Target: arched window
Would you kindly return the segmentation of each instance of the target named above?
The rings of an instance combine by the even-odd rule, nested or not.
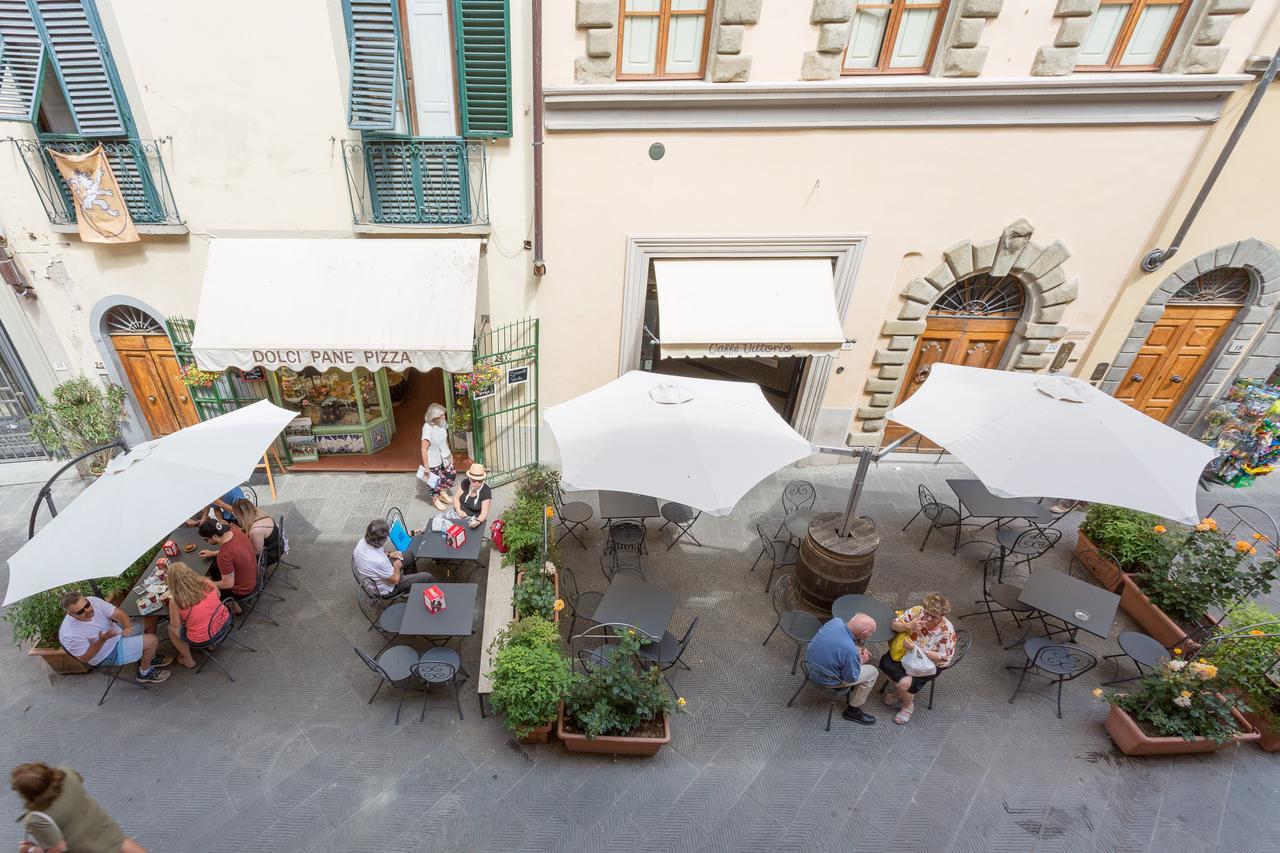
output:
[[[1175,293],[1170,299],[1170,303],[1179,304],[1200,304],[1243,305],[1247,300],[1252,284],[1248,271],[1241,268],[1218,268],[1205,273],[1194,278]]]
[[[121,305],[113,308],[107,313],[105,320],[108,335],[166,335],[165,329],[156,319],[143,310],[128,305]]]
[[[961,280],[943,292],[932,308],[929,315],[933,317],[962,318],[1019,318],[1023,311],[1025,299],[1023,286],[1015,276],[994,277],[988,274],[978,274]]]

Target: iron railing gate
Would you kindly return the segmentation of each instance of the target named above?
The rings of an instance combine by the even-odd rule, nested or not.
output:
[[[47,458],[48,454],[43,446],[32,437],[29,417],[34,408],[36,393],[20,362],[16,350],[4,329],[0,326],[0,461],[11,461]]]
[[[472,400],[474,453],[476,457],[489,471],[488,482],[494,486],[513,481],[525,470],[539,463],[538,367],[538,319],[525,319],[502,326],[476,338],[474,357],[476,367],[488,365],[497,367],[500,372],[492,394]]]

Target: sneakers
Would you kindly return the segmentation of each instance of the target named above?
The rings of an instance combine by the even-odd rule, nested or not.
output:
[[[873,725],[876,721],[874,717],[868,714],[861,708],[848,707],[842,713],[842,717],[846,720],[863,725]]]
[[[168,655],[157,655],[153,657],[152,664],[152,668],[164,668],[170,666],[175,660],[174,656]]]
[[[154,666],[146,672],[139,670],[135,678],[138,683],[145,684],[158,684],[167,681],[172,674],[168,671],[159,669]]]

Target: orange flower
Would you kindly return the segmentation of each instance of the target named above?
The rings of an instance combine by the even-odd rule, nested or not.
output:
[[[1242,553],[1246,553],[1255,550],[1249,543],[1243,540],[1238,540],[1235,544],[1235,548]]]
[[[1255,532],[1252,537],[1256,540],[1264,540],[1267,538],[1263,534]]]
[[[1154,532],[1158,534],[1162,534],[1166,532],[1166,527],[1158,524],[1153,527]]]
[[[564,600],[560,599],[556,599],[553,605],[555,612],[560,612],[565,608],[565,604]]]
[[[1208,526],[1209,530],[1217,530],[1218,526],[1217,521],[1211,518],[1205,518],[1202,523]]]
[[[1254,636],[1263,636],[1264,632],[1258,629],[1252,629],[1249,633]]]
[[[554,518],[554,507],[550,505],[545,507],[545,515],[547,519]]]

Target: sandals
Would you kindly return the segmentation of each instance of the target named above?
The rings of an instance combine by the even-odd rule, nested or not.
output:
[[[914,705],[913,707],[900,709],[894,717],[894,722],[900,725],[904,725],[909,722],[914,711]]]

